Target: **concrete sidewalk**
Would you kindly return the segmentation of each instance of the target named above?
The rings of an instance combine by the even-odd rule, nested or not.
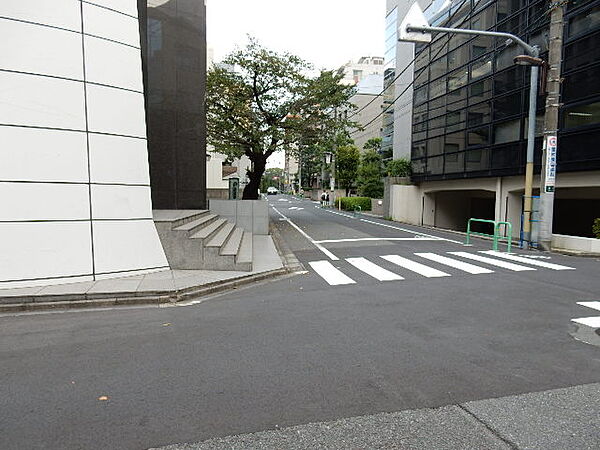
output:
[[[198,443],[169,445],[160,450],[274,449],[369,449],[373,448],[400,449],[571,449],[595,449],[600,447],[600,383],[472,402],[433,409],[412,410],[343,419],[213,439]]]
[[[6,289],[0,289],[0,313],[24,312],[47,309],[60,309],[125,305],[155,304],[159,305],[189,300],[217,292],[284,274],[288,272],[276,248],[271,236],[253,236],[253,270],[249,272],[235,271],[191,270],[164,270],[146,274],[86,282],[71,283],[47,286]]]

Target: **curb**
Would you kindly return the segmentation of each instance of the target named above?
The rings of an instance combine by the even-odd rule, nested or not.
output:
[[[280,257],[283,259],[285,267],[289,273],[300,271],[304,271],[305,269],[303,265],[296,257],[282,237],[279,230],[272,221],[269,227],[269,231],[271,235],[276,248]]]
[[[181,289],[176,291],[130,292],[99,294],[88,294],[77,295],[71,294],[63,296],[57,295],[38,297],[26,297],[28,300],[15,303],[0,303],[0,314],[7,313],[30,312],[37,311],[78,309],[123,306],[154,305],[158,307],[162,305],[175,306],[179,303],[196,299],[242,286],[288,274],[290,269],[285,267],[269,271],[235,278],[225,281],[217,281],[202,285]],[[73,300],[64,300],[67,298],[73,298]]]

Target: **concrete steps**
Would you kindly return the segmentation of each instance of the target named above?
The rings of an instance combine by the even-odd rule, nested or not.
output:
[[[203,269],[208,270],[225,270],[252,271],[252,233],[247,233],[242,229],[215,214],[204,210],[180,210],[178,211],[154,211],[154,218],[157,230],[171,268],[191,270]]]

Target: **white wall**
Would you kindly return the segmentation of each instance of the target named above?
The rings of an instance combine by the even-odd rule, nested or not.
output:
[[[152,218],[138,20],[136,0],[96,0],[92,3],[76,0],[1,0],[0,9],[0,146],[0,287],[24,286],[104,278],[126,272],[142,272],[168,267]]]

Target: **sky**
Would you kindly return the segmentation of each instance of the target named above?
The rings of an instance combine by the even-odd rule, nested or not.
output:
[[[264,46],[277,51],[287,51],[301,57],[314,65],[315,69],[336,69],[348,61],[357,59],[362,56],[384,56],[385,0],[206,0],[207,8],[207,44],[214,49],[215,61],[219,61],[237,47],[244,48],[248,34],[256,38]],[[283,158],[281,154],[275,154],[269,161],[268,167],[283,166]]]

